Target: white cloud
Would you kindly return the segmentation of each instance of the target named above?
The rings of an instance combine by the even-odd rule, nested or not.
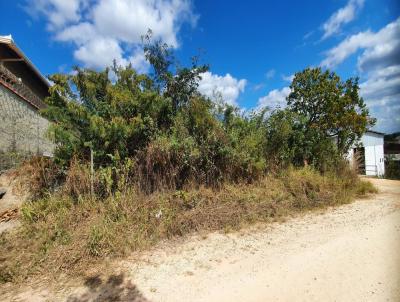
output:
[[[293,74],[286,76],[287,75],[282,75],[282,79],[285,81],[290,82],[292,82],[294,78],[294,74]]]
[[[48,20],[48,25],[47,25],[50,30],[55,30],[61,27],[70,22],[78,22],[81,18],[81,11],[85,8],[89,1],[87,0],[67,0],[69,1],[61,0],[38,0],[34,1],[28,1],[28,5],[25,10],[32,15],[42,14],[46,16]]]
[[[263,89],[265,86],[265,84],[264,83],[261,83],[253,85],[253,90],[256,91]]]
[[[365,80],[360,85],[360,94],[364,98],[372,116],[377,117],[377,124],[374,129],[386,132],[391,132],[400,130],[400,122],[399,118],[400,104],[400,17],[395,22],[390,23],[377,32],[365,31],[349,37],[343,41],[337,46],[329,51],[327,56],[321,65],[327,67],[333,67],[341,63],[351,55],[360,52],[357,61],[358,68]]]
[[[224,76],[215,75],[210,72],[206,72],[201,75],[202,79],[199,83],[198,89],[200,93],[212,99],[221,96],[223,101],[229,104],[233,105],[237,105],[237,100],[240,93],[244,91],[247,82],[244,78],[239,80],[231,76],[229,73]]]
[[[341,63],[353,54],[359,53],[357,60],[357,66],[363,80],[360,84],[360,94],[364,98],[372,116],[377,118],[377,124],[374,129],[385,132],[392,132],[400,130],[400,37],[400,17],[396,20],[388,24],[377,32],[373,32],[369,30],[355,34],[347,38],[326,53],[326,58],[321,62],[321,66],[331,68],[336,66]]]
[[[114,58],[119,63],[132,63],[134,67],[143,70],[147,69],[144,62],[144,57],[138,54],[137,49],[141,41],[141,36],[146,33],[149,28],[153,31],[153,38],[162,40],[173,47],[178,47],[179,43],[177,35],[183,23],[188,23],[195,27],[198,17],[192,10],[191,0],[98,0],[94,1],[86,0],[39,0],[39,2],[32,3],[28,6],[48,20],[48,29],[53,32],[56,40],[71,43],[75,46],[74,57],[86,67],[100,68],[111,65]],[[136,49],[132,54],[131,49]]]
[[[364,50],[358,60],[358,65],[361,70],[370,63],[377,64],[381,64],[388,60],[393,62],[400,57],[396,55],[399,54],[400,36],[400,17],[397,20],[387,25],[376,33],[370,31],[370,30],[358,33],[347,38],[336,46],[326,52],[326,58],[321,62],[321,66],[331,68],[337,66],[350,56],[360,50]]]
[[[98,34],[95,28],[91,23],[87,22],[82,22],[75,25],[71,25],[67,27],[56,32],[55,39],[59,41],[68,42],[73,42],[77,45],[81,45],[87,43],[92,40],[96,38]]]
[[[369,72],[367,80],[360,84],[360,94],[365,100],[372,115],[377,118],[377,125],[375,126],[378,130],[389,133],[400,130],[400,65],[394,65],[381,69],[377,69]]]
[[[400,63],[400,18],[395,24],[390,24],[383,33],[382,36],[377,39],[378,41],[372,46],[366,49],[363,53],[358,59],[358,65],[359,69],[363,71],[367,71],[373,69],[382,68],[396,64]]]
[[[132,43],[137,43],[141,41],[141,37],[150,27],[154,34],[155,38],[160,38],[169,45],[177,47],[178,43],[176,34],[178,31],[182,21],[188,21],[194,25],[198,18],[192,13],[190,2],[183,0],[159,1],[161,0],[102,0],[93,9],[93,22],[98,31],[104,35],[111,36],[125,42]]]
[[[365,98],[369,100],[376,100],[378,101],[377,105],[387,105],[387,99],[395,96],[400,94],[400,64],[395,66],[390,66],[383,69],[371,72],[371,73],[366,81],[360,84],[361,95]]]
[[[322,39],[325,39],[339,32],[341,28],[341,26],[350,22],[355,18],[356,14],[363,6],[365,0],[349,0],[346,6],[341,8],[333,14],[330,17],[323,25],[322,28],[324,32]]]
[[[314,34],[314,30],[308,32],[303,36],[303,40],[307,40]]]
[[[142,73],[147,73],[149,70],[150,66],[148,62],[145,57],[144,52],[143,53],[142,49],[138,48],[128,59],[129,63],[135,68],[137,72]]]
[[[370,108],[371,115],[377,118],[377,122],[373,129],[389,134],[394,132],[398,132],[400,129],[400,95],[398,95],[394,101],[391,105],[379,106],[374,106]]]
[[[111,64],[115,58],[117,64],[122,65],[126,65],[127,61],[122,57],[122,50],[117,40],[110,38],[97,37],[96,39],[89,40],[88,42],[81,45],[74,53],[74,57],[78,60],[85,63],[85,65],[90,67],[97,68],[101,68],[105,66],[111,65]]]
[[[274,77],[276,72],[274,69],[271,69],[267,71],[265,75],[267,79],[270,79]]]
[[[274,109],[279,107],[283,109],[286,105],[286,98],[289,94],[290,92],[290,88],[288,87],[283,87],[283,88],[279,90],[277,89],[271,90],[266,96],[259,98],[258,103],[258,108],[269,107],[267,108]]]

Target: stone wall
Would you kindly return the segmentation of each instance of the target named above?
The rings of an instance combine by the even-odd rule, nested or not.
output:
[[[29,154],[48,155],[52,154],[53,145],[46,136],[49,123],[45,118],[41,117],[38,111],[24,100],[7,88],[0,84],[0,151],[5,152],[13,152],[25,154]]]

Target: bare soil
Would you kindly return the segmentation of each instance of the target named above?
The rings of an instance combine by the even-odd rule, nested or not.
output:
[[[85,280],[71,280],[50,286],[51,282],[42,281],[17,287],[9,284],[0,287],[0,299],[4,301],[283,301],[400,301],[400,181],[370,179],[380,192],[367,199],[358,200],[351,204],[318,212],[306,213],[282,222],[265,225],[258,225],[238,232],[226,234],[221,233],[199,234],[185,239],[163,242],[151,251],[133,254],[127,259],[112,264],[108,273],[97,274],[95,269],[87,274]]]
[[[11,174],[12,173],[4,173],[0,175],[0,188],[5,189],[6,193],[0,200],[0,233],[13,228],[19,226],[19,221],[17,220],[19,208],[20,208],[23,201],[27,197],[16,193],[15,185],[15,181]]]

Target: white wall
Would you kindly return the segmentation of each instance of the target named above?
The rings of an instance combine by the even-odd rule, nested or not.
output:
[[[375,176],[383,176],[384,174],[384,156],[383,145],[375,145],[373,146],[366,146],[365,149],[365,157],[366,171],[366,175]]]
[[[366,175],[373,176],[383,176],[385,172],[384,159],[384,137],[383,135],[371,132],[367,132],[362,136],[360,143],[364,147],[365,151],[365,161]],[[353,153],[353,149],[356,145],[349,151],[347,158],[352,162],[354,151]]]
[[[371,146],[375,146],[382,145],[383,147],[384,141],[384,136],[376,133],[370,132],[368,132],[364,134],[361,139],[361,142],[364,147]]]

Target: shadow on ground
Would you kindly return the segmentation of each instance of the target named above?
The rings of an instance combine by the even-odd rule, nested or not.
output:
[[[126,279],[124,274],[110,276],[107,281],[103,281],[100,276],[96,276],[92,277],[86,279],[84,284],[87,288],[83,294],[73,295],[69,296],[66,302],[96,302],[121,301],[144,302],[149,302],[140,292],[138,289],[130,280]]]

